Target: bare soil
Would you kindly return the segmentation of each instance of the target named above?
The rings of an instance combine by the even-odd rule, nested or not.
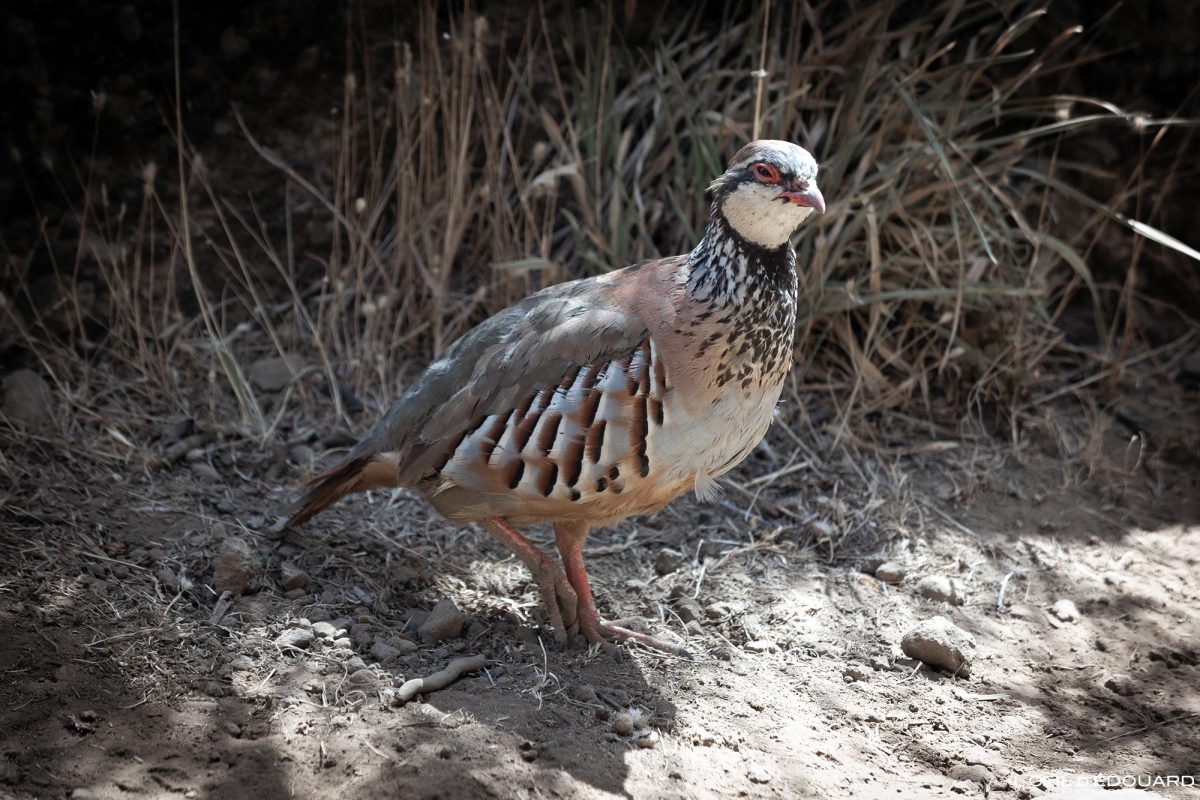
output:
[[[166,470],[84,468],[89,459],[40,445],[38,437],[7,437],[5,459],[24,469],[0,515],[0,797],[565,797],[1087,797],[1091,792],[1068,783],[1076,775],[1185,776],[1200,774],[1200,495],[1193,450],[1174,463],[1156,454],[1127,473],[1125,434],[1117,424],[1097,435],[1090,469],[1073,470],[1047,453],[985,442],[872,456],[854,454],[825,432],[814,438],[809,462],[780,471],[769,443],[734,474],[725,499],[707,506],[683,497],[661,514],[592,535],[588,555],[603,612],[644,615],[650,628],[685,641],[694,662],[627,647],[623,663],[579,644],[562,652],[540,636],[536,592],[522,566],[477,530],[450,527],[407,492],[356,498],[281,541],[267,534],[271,517],[309,467],[232,437],[219,437]],[[975,636],[979,648],[969,678],[937,672],[902,655],[899,638],[915,624],[939,614]],[[487,657],[487,668],[406,704],[396,704],[396,686],[475,653]],[[232,537],[249,543],[247,592],[223,599],[213,586],[216,563]],[[469,616],[461,636],[424,644],[414,630],[424,612],[447,597]],[[1198,415],[1155,409],[1149,392],[1140,411],[1194,445]],[[966,596],[962,606],[925,599],[914,587],[928,574],[950,577]],[[331,619],[339,632],[297,648],[279,645],[280,634]],[[301,567],[309,583],[288,593],[279,585],[284,561]],[[871,574],[884,558],[901,564],[906,578],[889,585]],[[377,641],[412,650],[380,661],[371,651]],[[1159,785],[1149,797],[1194,797],[1189,790]],[[77,445],[107,452],[112,442]]]

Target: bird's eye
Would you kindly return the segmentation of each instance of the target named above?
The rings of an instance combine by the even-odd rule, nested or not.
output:
[[[754,171],[757,176],[765,180],[772,180],[774,177],[774,169],[763,163],[758,163],[754,165]]]

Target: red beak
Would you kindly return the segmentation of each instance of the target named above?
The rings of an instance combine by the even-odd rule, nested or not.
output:
[[[826,209],[825,203],[822,195],[816,186],[810,186],[808,188],[782,192],[780,196],[790,203],[805,207],[809,207],[820,213],[824,213]]]

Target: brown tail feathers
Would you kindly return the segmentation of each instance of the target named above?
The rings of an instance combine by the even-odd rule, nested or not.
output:
[[[396,466],[394,454],[370,454],[352,458],[308,480],[305,485],[309,488],[297,504],[298,509],[294,511],[283,527],[294,527],[302,524],[345,495],[383,486],[396,485]]]

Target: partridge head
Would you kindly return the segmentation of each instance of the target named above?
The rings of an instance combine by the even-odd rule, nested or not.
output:
[[[777,248],[787,242],[811,213],[825,211],[825,202],[816,184],[817,163],[808,151],[789,142],[777,140],[759,140],[746,145],[734,157],[725,173],[709,185],[708,192],[713,212],[723,217],[735,233],[747,241],[768,249]]]

